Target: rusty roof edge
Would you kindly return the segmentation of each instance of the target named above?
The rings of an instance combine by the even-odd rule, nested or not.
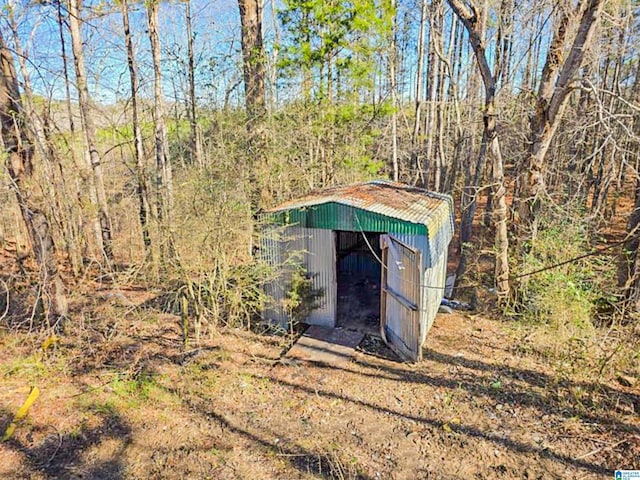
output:
[[[448,194],[437,192],[384,179],[379,179],[371,181],[314,190],[300,197],[298,200],[292,199],[265,210],[264,213],[275,213],[293,209],[300,209],[332,202],[354,207],[353,202],[340,201],[339,199],[331,198],[331,194],[339,194],[341,189],[354,188],[369,185],[386,185],[396,187],[406,192],[424,195],[434,199],[447,202],[453,216],[454,206],[452,197]],[[326,198],[310,198],[316,195],[321,196],[325,192]],[[365,207],[357,207],[365,209]]]

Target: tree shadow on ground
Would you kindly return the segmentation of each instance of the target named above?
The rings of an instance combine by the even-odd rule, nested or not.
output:
[[[612,433],[621,440],[616,447],[633,449],[635,439],[640,439],[640,427],[623,421],[613,416],[612,412],[629,414],[629,410],[619,410],[624,403],[639,412],[640,399],[637,394],[621,391],[599,383],[560,381],[545,373],[532,370],[491,364],[429,350],[424,357],[429,360],[454,366],[462,366],[476,372],[460,372],[450,376],[437,376],[414,370],[405,369],[380,362],[372,363],[360,359],[356,362],[366,370],[360,371],[347,367],[337,367],[315,363],[313,367],[331,370],[341,370],[350,374],[390,380],[405,383],[423,384],[453,391],[459,389],[465,390],[471,395],[484,397],[496,403],[534,409],[540,417],[550,414],[566,420],[576,418]],[[607,474],[621,465],[605,466],[579,458],[577,451],[575,456],[555,452],[549,448],[526,443],[484,431],[472,425],[451,424],[434,417],[411,415],[404,412],[351,397],[347,395],[278,378],[272,374],[263,377],[288,388],[301,391],[307,394],[349,402],[371,410],[400,417],[440,429],[446,424],[453,432],[474,438],[483,439],[517,453],[532,454],[563,465],[599,474]],[[568,393],[573,389],[581,389],[586,392],[598,392],[601,398],[593,399],[584,398],[581,402],[574,402],[559,395],[559,386]],[[478,372],[487,372],[503,380],[499,388],[492,386],[491,375],[479,375]],[[539,387],[550,395],[544,395],[530,387]]]
[[[307,394],[351,403],[367,409],[388,415],[396,416],[438,429],[442,431],[447,423],[447,429],[459,434],[474,438],[485,440],[517,453],[533,454],[546,459],[568,466],[599,474],[611,473],[611,469],[600,465],[566,455],[554,452],[548,449],[525,443],[485,431],[474,426],[461,423],[448,423],[442,420],[430,417],[413,415],[391,408],[377,405],[363,400],[352,398],[347,395],[318,388],[312,388],[290,381],[283,380],[270,375],[263,377],[282,386],[301,391]]]
[[[373,371],[359,371],[345,367],[340,369],[349,373],[375,378],[381,378],[404,383],[408,382],[446,388],[452,390],[463,389],[474,395],[478,395],[489,398],[498,403],[537,408],[544,414],[552,414],[567,418],[578,417],[587,421],[612,427],[619,431],[640,434],[640,427],[623,422],[608,413],[627,414],[640,411],[640,396],[636,394],[617,390],[606,385],[593,382],[573,382],[565,379],[559,380],[545,373],[524,369],[494,365],[458,356],[452,356],[429,350],[424,359],[456,366],[493,373],[496,380],[501,380],[499,388],[492,384],[491,377],[480,376],[476,373],[458,372],[455,376],[445,377],[378,363],[374,364],[361,360],[356,363]],[[572,391],[585,392],[582,398],[563,398],[559,393],[561,389],[570,396]],[[518,385],[518,381],[546,390],[550,395],[543,395],[535,390]],[[598,393],[598,398],[590,397],[589,393]],[[321,368],[335,368],[327,365],[317,365]]]
[[[79,429],[61,433],[54,426],[33,426],[25,439],[12,438],[4,443],[7,447],[19,453],[22,457],[25,474],[38,474],[47,479],[81,478],[103,480],[114,480],[126,478],[125,466],[122,462],[122,454],[131,440],[131,429],[115,410],[101,414],[100,422],[93,426],[82,425]],[[118,447],[107,459],[92,463],[85,457],[89,450],[112,438],[119,441]],[[32,440],[33,436],[42,438],[36,441]]]
[[[465,358],[464,356],[454,356],[430,349],[425,352],[424,358],[438,363],[464,367],[468,369],[491,373],[504,378],[524,382],[535,387],[547,389],[551,387],[560,387],[566,390],[573,389],[579,389],[587,393],[598,393],[600,397],[596,404],[589,394],[580,400],[580,411],[577,409],[569,410],[569,414],[584,415],[583,410],[593,409],[628,414],[628,410],[621,409],[623,405],[629,406],[636,413],[640,413],[640,395],[616,389],[599,382],[593,382],[571,381],[565,378],[552,376],[546,373],[524,368],[514,368],[510,366],[493,364]],[[628,427],[632,430],[640,433],[637,427],[629,426],[619,422],[616,425],[624,429]],[[590,419],[611,422],[610,418],[589,417]]]
[[[271,431],[262,428],[260,432],[253,432],[237,424],[228,416],[213,409],[210,402],[196,402],[185,398],[177,391],[167,387],[162,387],[170,394],[182,397],[182,403],[192,411],[218,424],[223,431],[242,437],[286,462],[292,467],[305,474],[309,474],[328,479],[335,479],[372,480],[371,478],[357,471],[353,465],[346,465],[330,451],[322,451],[314,452],[304,448],[294,442],[288,441],[276,441],[277,436]],[[273,437],[273,441],[268,439]]]

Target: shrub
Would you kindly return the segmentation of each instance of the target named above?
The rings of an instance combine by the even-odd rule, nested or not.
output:
[[[514,313],[524,320],[538,324],[543,324],[558,332],[563,332],[569,337],[586,335],[593,332],[593,321],[597,306],[607,295],[607,284],[614,285],[615,266],[601,257],[592,255],[521,278],[514,288]],[[563,263],[586,254],[592,251],[589,232],[586,223],[581,223],[575,219],[582,216],[566,214],[561,218],[543,217],[540,222],[542,226],[533,240],[529,241],[520,257],[514,262],[513,275],[517,275],[535,271]]]

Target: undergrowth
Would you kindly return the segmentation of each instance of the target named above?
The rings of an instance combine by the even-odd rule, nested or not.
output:
[[[561,216],[544,215],[539,221],[542,226],[512,261],[514,276],[532,272],[537,273],[523,277],[513,285],[514,291],[512,302],[505,311],[507,316],[519,320],[513,326],[522,340],[515,349],[522,353],[538,352],[549,360],[560,377],[576,374],[594,375],[599,378],[621,372],[635,375],[639,373],[638,351],[633,346],[639,337],[637,329],[622,325],[616,319],[620,314],[613,309],[618,298],[614,295],[616,284],[616,264],[612,256],[592,255],[594,242],[587,223],[575,220],[583,216],[571,214],[571,207],[567,207],[565,214]]]
[[[548,216],[539,223],[545,227],[540,229],[534,237],[526,243],[512,263],[514,276],[534,272],[538,272],[521,278],[514,286],[513,302],[508,313],[527,323],[542,325],[566,339],[589,336],[595,332],[597,305],[610,297],[610,286],[614,284],[615,266],[609,259],[595,255],[578,258],[593,251],[588,225],[575,221],[576,216],[566,215],[561,218]]]

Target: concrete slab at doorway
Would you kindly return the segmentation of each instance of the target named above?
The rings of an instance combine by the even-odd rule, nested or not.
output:
[[[332,328],[316,326],[310,326],[287,353],[285,357],[300,360],[321,363],[332,366],[341,367],[349,363],[355,354],[355,349],[365,337],[363,333],[336,328]]]

